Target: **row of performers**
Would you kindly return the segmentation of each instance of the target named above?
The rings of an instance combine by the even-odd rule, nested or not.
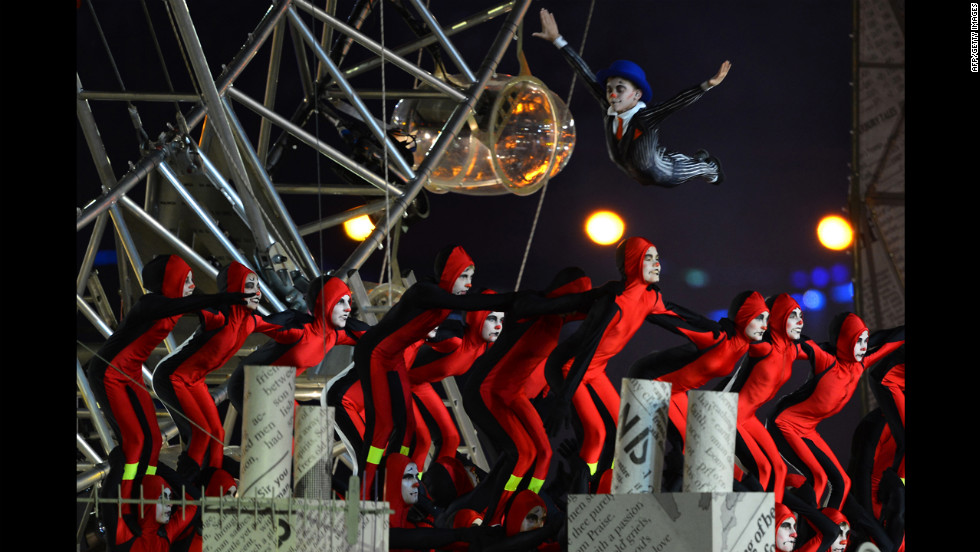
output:
[[[831,323],[831,343],[818,344],[802,334],[803,314],[788,293],[765,298],[754,290],[737,295],[726,318],[714,321],[664,299],[659,287],[660,266],[657,248],[645,238],[631,237],[617,247],[616,262],[623,279],[595,287],[580,268],[562,268],[545,289],[498,293],[472,290],[476,264],[461,246],[449,246],[437,253],[432,276],[411,286],[377,324],[370,326],[352,316],[351,292],[342,279],[325,275],[311,283],[307,295],[310,312],[285,311],[265,317],[255,312],[261,298],[258,276],[238,262],[223,268],[218,275],[219,294],[195,294],[191,268],[176,255],[159,256],[142,270],[145,294],[134,304],[117,329],[86,366],[86,376],[120,444],[111,454],[106,490],[134,499],[149,481],[156,497],[172,483],[195,494],[227,492],[235,483],[224,455],[224,428],[204,376],[227,363],[253,332],[271,339],[241,361],[228,382],[230,400],[241,413],[245,365],[295,366],[298,375],[319,364],[334,345],[353,345],[354,367],[329,384],[325,403],[335,408],[338,434],[354,453],[361,489],[345,489],[342,476],[334,479],[338,494],[357,492],[362,499],[383,499],[405,506],[392,517],[391,547],[438,549],[440,543],[463,543],[475,550],[497,541],[480,533],[455,533],[476,518],[482,521],[481,531],[508,531],[514,551],[563,542],[562,532],[561,513],[568,493],[608,492],[619,397],[605,370],[645,321],[687,338],[686,344],[651,354],[634,363],[627,376],[671,383],[669,451],[663,490],[679,490],[688,392],[723,377],[721,389],[738,392],[737,463],[733,471],[734,490],[773,492],[780,512],[788,508],[804,537],[783,533],[783,548],[823,550],[841,546],[840,520],[846,515],[859,539],[872,541],[885,551],[904,547],[904,326],[872,333],[854,313],[842,313]],[[866,370],[880,406],[859,427],[871,449],[854,456],[862,465],[857,475],[847,472],[817,430],[817,424],[844,408]],[[179,428],[183,450],[174,471],[158,462],[162,441],[150,392],[141,384],[143,363],[186,313],[197,314],[201,327],[153,369],[153,389]],[[182,514],[165,523],[124,502],[119,523],[107,523],[107,539],[119,545],[144,540],[200,542]],[[463,465],[458,428],[433,384],[451,376],[461,376],[463,406],[494,458],[489,474]],[[798,359],[809,362],[811,376],[801,388],[781,398],[767,425],[757,418],[758,409],[776,397]],[[385,464],[390,480],[409,479],[399,502],[376,477]],[[552,443],[569,426],[575,435],[553,448]],[[455,327],[453,312],[465,312],[465,322]],[[569,337],[560,339],[564,325],[577,324]]]

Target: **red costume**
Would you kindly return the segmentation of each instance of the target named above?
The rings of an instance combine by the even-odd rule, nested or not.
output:
[[[289,311],[268,317],[266,321],[283,324],[283,329],[274,335],[273,339],[244,358],[230,377],[228,383],[230,400],[239,412],[243,412],[244,376],[244,367],[248,365],[263,366],[291,366],[297,368],[296,377],[300,376],[309,368],[319,366],[328,352],[336,345],[355,345],[359,337],[367,330],[367,326],[352,318],[348,319],[345,328],[336,328],[331,321],[332,311],[340,300],[351,293],[346,283],[335,277],[323,276],[311,282],[307,302],[313,306],[309,315]]]
[[[618,264],[626,286],[621,293],[606,295],[598,300],[574,335],[557,346],[550,356],[545,367],[545,375],[553,392],[558,392],[559,402],[567,400],[567,394],[572,393],[572,402],[584,429],[580,455],[594,474],[609,467],[604,465],[600,470],[598,465],[608,435],[614,434],[619,411],[619,394],[606,375],[606,365],[611,358],[620,352],[646,319],[651,315],[672,314],[665,305],[657,285],[645,282],[642,273],[644,257],[653,244],[642,237],[631,237],[621,242],[617,249]],[[610,419],[613,426],[607,429],[602,417]],[[593,392],[599,401],[592,399]]]
[[[209,373],[225,364],[241,347],[252,332],[260,332],[270,336],[281,330],[281,326],[269,323],[246,306],[234,304],[226,309],[200,311],[201,326],[172,353],[160,361],[153,374],[154,390],[166,406],[179,430],[187,458],[195,464],[187,466],[186,460],[179,461],[178,472],[183,476],[190,475],[206,465],[215,468],[222,467],[224,431],[217,407],[209,391],[205,378]],[[218,274],[218,287],[229,292],[244,292],[247,275],[255,274],[243,265],[233,262]]]
[[[839,412],[851,397],[866,367],[872,366],[904,343],[904,326],[870,335],[867,353],[861,361],[855,359],[854,350],[860,336],[868,330],[863,321],[852,313],[841,313],[830,326],[833,346],[813,347],[813,374],[801,388],[780,400],[770,420],[769,426],[774,438],[781,436],[779,450],[789,463],[794,465],[812,481],[818,502],[830,483],[832,488],[828,506],[842,509],[850,487],[850,479],[829,446],[818,433],[817,426],[820,422]]]
[[[486,512],[492,523],[498,523],[504,512],[503,506],[530,471],[529,489],[535,492],[540,490],[551,466],[552,450],[542,419],[530,401],[529,382],[535,372],[543,372],[543,365],[556,345],[563,325],[569,320],[580,319],[598,295],[589,291],[592,283],[579,268],[570,267],[560,271],[542,295],[528,295],[519,300],[513,309],[505,313],[506,325],[492,348],[474,362],[463,391],[464,403],[467,412],[479,430],[492,443],[497,455],[492,476],[482,481],[470,507],[482,511],[496,502],[496,507]]]
[[[423,411],[434,420],[440,435],[440,444],[432,458],[439,458],[444,456],[455,457],[461,441],[454,419],[446,407],[442,398],[432,385],[448,377],[458,376],[467,372],[475,360],[489,349],[493,343],[483,340],[482,331],[485,320],[493,311],[469,311],[466,315],[466,328],[460,343],[452,352],[435,360],[421,365],[415,364],[408,371],[408,378],[414,398],[412,412],[415,419],[415,443],[412,458],[418,466],[424,468],[432,440],[431,433],[423,415]]]
[[[791,377],[794,360],[809,358],[797,341],[787,334],[787,323],[791,314],[799,308],[799,304],[786,293],[773,297],[770,307],[768,339],[753,345],[749,352],[749,362],[734,378],[726,390],[738,392],[737,430],[739,441],[737,451],[739,459],[758,479],[763,488],[773,491],[776,502],[782,502],[787,468],[772,438],[756,415],[757,410],[775,397],[779,390]]]
[[[474,263],[462,247],[457,246],[444,251],[436,263],[437,282],[422,281],[411,286],[385,315],[380,322],[365,333],[354,348],[355,368],[364,390],[365,406],[365,446],[358,459],[363,487],[362,497],[367,500],[375,471],[389,445],[406,447],[406,436],[413,433],[414,418],[408,415],[411,398],[405,362],[405,351],[439,325],[454,310],[500,310],[513,299],[511,294],[480,295],[452,295],[453,286],[459,276]]]
[[[168,552],[171,548],[171,542],[190,525],[197,510],[197,505],[189,504],[183,508],[175,507],[167,524],[160,524],[156,519],[157,500],[164,494],[164,489],[171,490],[170,485],[161,477],[157,475],[148,475],[143,477],[141,483],[142,495],[145,502],[140,509],[139,534],[130,534],[121,539],[116,549],[121,549],[127,547],[129,552]],[[121,528],[126,525],[120,524]]]
[[[86,374],[96,398],[116,436],[124,458],[124,464],[120,487],[123,498],[130,498],[134,482],[145,474],[155,474],[162,440],[153,400],[143,381],[142,371],[145,362],[155,349],[171,332],[183,314],[206,308],[241,303],[245,293],[183,296],[185,282],[191,273],[191,267],[177,255],[161,255],[146,263],[141,273],[144,287],[148,293],[140,297],[124,317],[116,330],[87,364]],[[132,509],[124,504],[123,511],[124,515]]]

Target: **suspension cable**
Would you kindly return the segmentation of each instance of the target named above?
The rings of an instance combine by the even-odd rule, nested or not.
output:
[[[536,229],[547,188],[550,182],[550,178],[548,178],[543,185],[534,217],[532,222],[532,226],[521,263],[514,290],[518,291],[529,254],[530,249]],[[595,0],[591,1],[590,6],[583,36],[579,51],[580,56],[584,53],[585,44],[588,34],[592,18]],[[571,101],[577,76],[577,73],[573,72],[573,76],[570,85],[566,101],[565,100],[566,108],[570,110]],[[519,50],[521,47],[521,38],[519,35]],[[523,53],[521,50],[521,58],[523,62]],[[523,20],[521,26],[523,29]]]

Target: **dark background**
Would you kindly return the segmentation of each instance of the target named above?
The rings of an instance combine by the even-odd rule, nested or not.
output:
[[[852,6],[850,1],[645,1],[598,2],[578,1],[535,1],[526,15],[522,43],[531,71],[562,98],[568,98],[573,72],[553,46],[530,35],[539,29],[538,11],[543,7],[555,13],[562,34],[577,51],[589,25],[583,56],[595,72],[621,57],[644,66],[656,102],[713,76],[724,59],[734,64],[726,80],[694,104],[672,116],[662,127],[662,140],[669,148],[689,154],[703,147],[722,160],[727,179],[720,187],[696,180],[674,189],[644,187],[632,181],[608,159],[602,137],[603,118],[595,101],[580,83],[575,84],[570,105],[578,138],[570,162],[547,188],[521,282],[523,288],[542,288],[556,271],[567,265],[580,265],[597,285],[617,277],[613,246],[594,245],[582,232],[586,215],[599,208],[615,210],[626,220],[626,235],[644,236],[658,246],[663,266],[661,285],[665,298],[717,319],[740,290],[756,289],[766,296],[785,292],[797,295],[806,316],[804,332],[820,342],[828,338],[827,325],[836,313],[854,308],[850,296],[835,300],[834,287],[850,282],[853,259],[850,253],[829,251],[816,242],[816,224],[824,215],[842,214],[847,203],[852,145]],[[515,286],[541,193],[530,196],[473,197],[456,194],[429,194],[430,217],[412,225],[401,241],[398,260],[403,269],[429,274],[435,252],[449,241],[462,244],[476,261],[476,285],[505,290]],[[92,1],[115,64],[115,71],[85,3],[77,11],[76,68],[84,90],[166,91],[169,87],[139,2]],[[252,0],[239,2],[191,2],[189,8],[213,74],[235,55],[270,4]],[[135,131],[122,103],[93,102],[93,108],[117,178],[139,157]],[[286,154],[272,175],[276,184],[339,182],[328,161],[300,148]],[[174,91],[194,92],[161,2],[147,3]],[[674,335],[648,325],[608,365],[615,386],[631,363],[642,355],[681,343]],[[362,203],[355,198],[283,196],[298,226]],[[357,245],[336,229],[309,236],[306,242],[324,271],[339,267]],[[857,395],[846,409],[820,427],[845,466],[849,456],[850,436],[862,409]],[[503,19],[499,18],[452,38],[475,73]],[[79,130],[76,201],[80,208],[99,195],[99,184]],[[300,99],[293,59],[284,54],[277,111],[290,114]],[[494,3],[431,0],[429,8],[443,26]],[[153,138],[174,120],[174,103],[138,104],[144,127]],[[260,99],[269,49],[263,48],[234,85]],[[391,5],[385,5],[385,44],[402,44],[406,30]],[[362,268],[362,279],[378,281],[382,254],[376,252]],[[516,41],[498,66],[499,73],[517,74]],[[388,65],[383,75],[392,90],[409,83],[398,69]],[[801,295],[809,289],[823,292],[827,303],[821,308],[804,304]],[[798,362],[782,396],[806,380],[806,366]],[[379,70],[352,81],[356,87],[380,88]],[[364,26],[364,33],[380,38],[379,8]],[[333,141],[337,133],[322,121],[307,129]],[[114,267],[102,266],[99,271],[110,294]],[[248,131],[258,133],[245,108],[237,108]],[[84,229],[77,234],[79,260],[89,234]],[[350,3],[342,3],[337,17],[346,17]],[[389,116],[396,99],[388,99],[383,109]],[[350,61],[368,55],[354,47]]]

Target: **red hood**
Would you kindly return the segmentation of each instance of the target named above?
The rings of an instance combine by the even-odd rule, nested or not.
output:
[[[236,261],[232,261],[232,263],[222,269],[217,278],[218,285],[221,292],[234,292],[243,293],[244,289],[245,281],[248,275],[254,273],[252,270]]]
[[[466,268],[475,265],[475,263],[461,246],[456,246],[450,253],[440,274],[438,274],[439,282],[439,287],[451,294],[455,281]]]
[[[328,277],[324,282],[318,293],[316,293],[314,303],[311,308],[311,313],[316,317],[322,318],[323,322],[327,325],[331,325],[330,322],[332,311],[334,307],[342,297],[352,295],[348,285],[340,279],[335,277]]]
[[[777,296],[774,300],[770,310],[769,323],[769,327],[770,335],[783,341],[792,341],[786,332],[786,325],[789,317],[793,310],[799,308],[798,303],[788,294],[784,293]]]
[[[467,341],[474,345],[478,345],[486,343],[482,338],[482,331],[483,325],[486,319],[493,311],[486,310],[484,311],[470,311],[466,313],[466,321],[467,327],[465,336]],[[483,294],[495,294],[495,291],[488,289],[481,292]]]
[[[141,490],[142,496],[145,501],[141,508],[140,525],[146,530],[148,527],[151,532],[155,532],[160,525],[156,520],[156,501],[162,496],[164,488],[169,489],[173,492],[171,487],[163,477],[155,475],[146,475],[142,478],[141,485]]]
[[[211,497],[219,497],[225,494],[233,487],[238,487],[233,477],[228,471],[221,469],[217,469],[212,475],[206,488],[205,495]]]
[[[642,263],[646,252],[650,247],[654,247],[654,244],[642,237],[630,237],[620,246],[624,248],[624,261],[621,269],[626,278],[626,284],[628,286],[637,282],[643,282],[642,275]]]
[[[734,320],[738,335],[744,336],[744,332],[749,322],[756,318],[756,317],[769,310],[765,303],[764,299],[759,292],[752,292],[743,302],[741,306],[737,309]]]
[[[791,517],[795,519],[796,517],[790,509],[786,506],[780,503],[775,503],[775,527],[778,529],[781,524],[787,519]]]
[[[183,285],[191,268],[181,257],[174,255],[160,255],[145,264],[141,273],[143,281],[143,287],[149,291],[162,294],[170,298],[179,298],[183,296]]]
[[[385,462],[385,479],[384,500],[388,502],[394,513],[391,514],[390,522],[391,527],[400,528],[406,527],[407,514],[411,506],[405,503],[402,494],[402,480],[406,468],[412,461],[408,456],[398,453],[387,455]]]
[[[869,330],[862,319],[855,314],[849,313],[844,319],[841,325],[836,344],[836,355],[838,359],[852,363],[858,362],[854,355],[854,349],[861,334]]]
[[[519,533],[523,522],[528,513],[536,506],[541,506],[547,513],[547,508],[543,499],[531,490],[526,489],[519,492],[514,498],[505,518],[505,532],[507,536],[512,536]]]

